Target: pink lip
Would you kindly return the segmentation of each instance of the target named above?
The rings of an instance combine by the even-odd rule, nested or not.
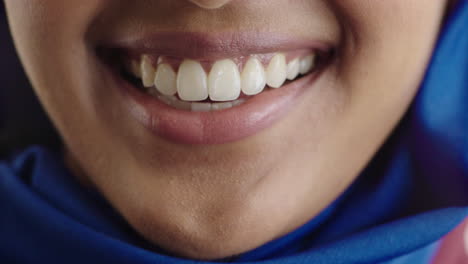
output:
[[[239,140],[255,134],[268,127],[283,117],[297,104],[301,94],[317,79],[318,73],[303,78],[283,87],[265,92],[253,97],[243,104],[229,109],[212,112],[192,112],[175,109],[140,91],[125,81],[120,79],[118,83],[124,95],[126,104],[131,114],[145,127],[156,135],[178,143],[189,144],[221,144]]]
[[[315,72],[298,80],[292,82],[278,89],[271,89],[253,97],[243,104],[229,109],[211,112],[190,112],[176,109],[141,91],[123,79],[108,67],[107,67],[123,97],[124,104],[135,119],[155,135],[177,143],[188,144],[220,144],[236,141],[254,135],[271,126],[285,116],[299,101],[303,93],[311,87],[322,71],[319,69]],[[148,38],[142,38],[124,41],[116,41],[109,47],[123,49],[127,52],[144,53],[155,53],[185,58],[208,58],[227,57],[236,55],[302,49],[309,48],[321,51],[330,51],[330,46],[322,42],[297,40],[265,34],[258,34],[254,37],[250,34],[213,35],[193,33],[161,33]]]

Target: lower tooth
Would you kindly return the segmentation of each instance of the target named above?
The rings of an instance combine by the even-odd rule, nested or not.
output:
[[[226,103],[216,103],[212,104],[211,108],[213,109],[211,110],[222,110],[230,108],[233,106],[233,103],[229,102],[224,102]]]
[[[197,103],[195,102],[191,104],[191,111],[194,112],[207,112],[211,111],[211,104],[209,103]]]
[[[246,99],[241,99],[230,102],[216,103],[209,103],[191,102],[187,102],[179,100],[176,96],[172,96],[162,95],[158,94],[157,97],[158,99],[166,104],[175,108],[181,110],[196,112],[204,112],[217,111],[231,108],[242,104],[246,102]]]

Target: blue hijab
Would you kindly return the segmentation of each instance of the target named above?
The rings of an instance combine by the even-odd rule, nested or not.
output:
[[[247,253],[217,262],[255,263],[409,263],[429,263],[442,238],[462,222],[468,214],[468,1],[462,0],[446,21],[422,86],[406,116],[360,177],[349,187],[347,191],[319,215],[293,232]],[[192,264],[204,262],[181,259],[149,244],[139,237],[99,194],[79,186],[65,166],[60,154],[52,152],[40,146],[34,146],[0,163],[0,263],[97,263],[142,264],[147,263]]]

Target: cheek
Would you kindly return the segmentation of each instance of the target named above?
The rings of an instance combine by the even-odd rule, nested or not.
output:
[[[95,0],[73,1],[49,0],[5,0],[10,24],[17,49],[29,78],[41,102],[63,137],[70,142],[82,141],[96,130],[90,120],[95,117],[93,96],[91,86],[86,84],[93,83],[90,72],[94,72],[95,64],[85,42],[86,30],[97,12],[103,7],[104,1]]]
[[[432,51],[444,10],[444,5],[441,0],[431,2],[398,0],[388,1],[337,0],[330,2],[341,23],[342,31],[342,44],[338,50],[338,59],[334,66],[334,72],[330,83],[334,90],[344,93],[343,110],[339,112],[338,121],[334,123],[333,130],[325,136],[321,145],[326,146],[318,152],[324,157],[333,157],[329,159],[339,164],[342,171],[356,171],[356,164],[365,164],[371,155],[383,141],[404,114],[419,86]],[[319,164],[330,164],[330,161],[324,160]],[[332,172],[334,167],[329,165]]]
[[[418,87],[432,50],[445,6],[445,1],[435,1],[409,0],[377,1],[348,0],[344,1],[333,1],[333,6],[340,17],[343,29],[343,46],[341,50],[341,59],[338,71],[341,85],[347,87],[352,104],[356,105],[364,100],[372,100],[375,107],[403,107]]]
[[[42,68],[53,69],[49,72],[53,72],[54,66],[59,65],[58,60],[68,57],[70,52],[73,52],[74,47],[84,43],[88,28],[92,21],[105,5],[106,1],[100,0],[66,1],[56,0],[5,0],[9,21],[15,42],[23,63],[33,82],[38,78],[34,73]]]
[[[9,20],[16,46],[24,66],[33,85],[40,97],[44,97],[54,89],[60,88],[61,93],[71,90],[70,82],[70,69],[76,69],[78,62],[83,61],[86,31],[95,16],[104,5],[105,1],[99,0],[69,1],[53,0],[5,0]]]
[[[29,39],[34,39],[45,42],[49,40],[54,40],[62,38],[67,38],[73,35],[83,34],[92,17],[103,7],[105,1],[99,0],[70,1],[50,0],[5,0],[7,10],[9,15],[10,23],[14,31],[23,34],[28,34]]]

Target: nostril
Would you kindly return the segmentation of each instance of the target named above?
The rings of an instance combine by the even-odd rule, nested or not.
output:
[[[189,0],[189,1],[198,6],[202,8],[209,9],[216,9],[221,7],[225,5],[229,2],[234,1],[232,0]]]

